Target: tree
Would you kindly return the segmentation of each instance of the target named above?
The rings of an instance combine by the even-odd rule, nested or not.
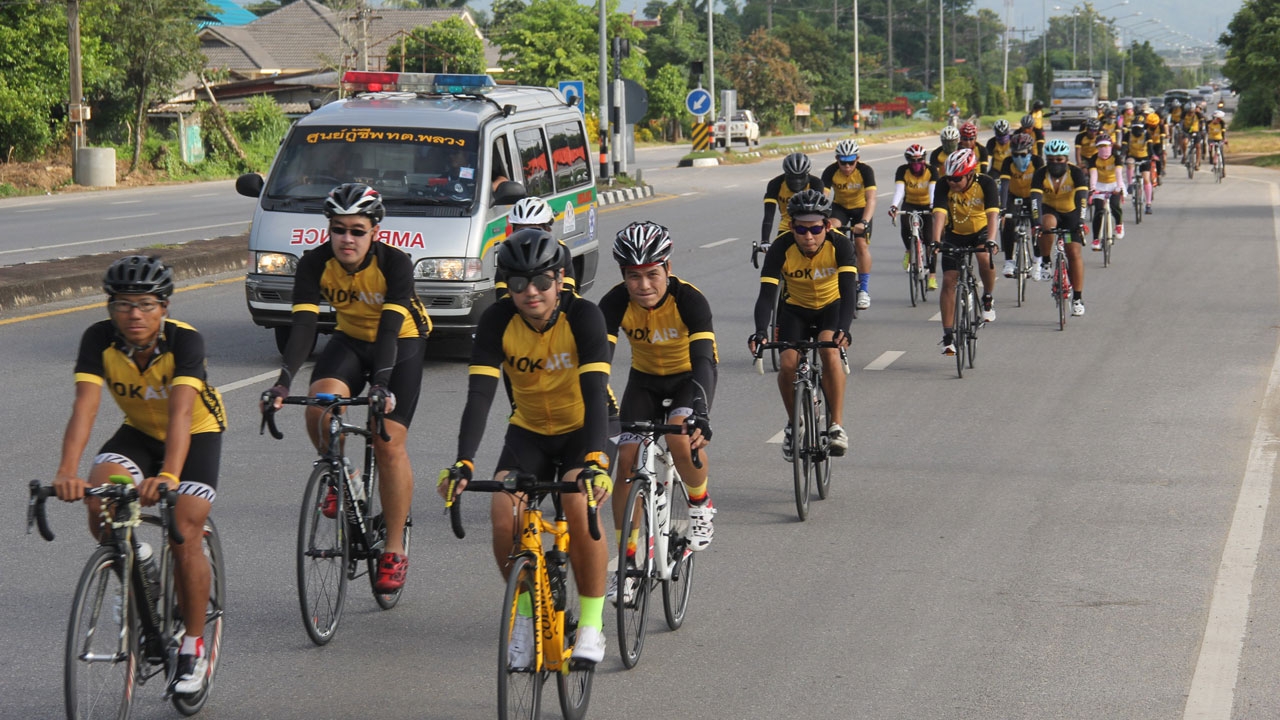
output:
[[[664,121],[667,139],[673,141],[677,140],[680,115],[684,110],[684,100],[687,93],[687,81],[685,71],[677,66],[668,64],[660,67],[656,76],[650,81],[648,89],[650,117]]]
[[[794,103],[810,101],[811,93],[801,76],[799,68],[791,61],[789,47],[762,28],[758,28],[730,55],[725,75],[738,93],[738,106],[753,110],[761,121],[771,128],[779,128],[790,121]]]
[[[387,56],[387,67],[412,71],[454,73],[485,73],[484,42],[478,37],[474,28],[459,16],[453,16],[427,26],[416,27],[405,40],[403,58],[399,44],[393,45]]]
[[[1219,42],[1227,48],[1227,58],[1222,72],[1230,79],[1232,89],[1240,93],[1241,103],[1237,114],[1238,124],[1271,126],[1274,122],[1280,102],[1280,84],[1275,80],[1280,74],[1280,14],[1280,0],[1247,0],[1229,23]]]

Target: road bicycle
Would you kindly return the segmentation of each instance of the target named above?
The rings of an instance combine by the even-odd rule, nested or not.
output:
[[[1014,277],[1016,281],[1017,293],[1017,306],[1021,307],[1025,301],[1028,278],[1033,270],[1038,270],[1034,263],[1030,200],[1021,198],[1012,197],[1012,214],[1006,217],[1007,222],[1010,217],[1015,224],[1014,229],[1015,241],[1013,259],[1015,263]]]
[[[349,398],[321,392],[315,396],[290,396],[283,399],[283,404],[322,407],[321,425],[326,427],[327,449],[315,462],[305,487],[299,518],[296,545],[296,566],[298,599],[306,632],[315,645],[325,645],[334,637],[342,615],[349,581],[367,574],[375,601],[384,610],[395,607],[404,589],[382,594],[375,587],[379,559],[386,546],[386,527],[382,512],[377,463],[373,445],[374,434],[386,441],[390,439],[383,426],[383,413],[365,397]],[[344,453],[345,438],[351,434],[364,440],[363,472],[359,474]],[[369,406],[369,422],[362,426],[346,423],[342,418],[343,407]],[[284,437],[276,426],[268,395],[264,394],[263,401],[268,410],[263,413],[262,425],[278,440]],[[412,516],[407,517],[402,535],[406,555],[411,544]]]
[[[618,597],[616,605],[619,646],[624,666],[629,669],[637,665],[643,648],[650,595],[655,586],[661,585],[665,619],[670,630],[678,630],[684,622],[691,590],[696,555],[689,547],[688,494],[670,452],[660,441],[663,436],[671,434],[687,435],[691,428],[684,424],[667,424],[655,421],[623,421],[621,431],[640,436],[639,451],[633,473],[626,481],[629,488],[618,553],[617,583]],[[702,467],[696,451],[692,459],[696,467]]]
[[[1090,206],[1094,206],[1096,201],[1101,201],[1102,212],[1101,227],[1097,238],[1100,244],[1100,248],[1103,253],[1104,268],[1110,265],[1112,251],[1116,234],[1114,215],[1111,210],[1110,199],[1113,191],[1095,191],[1091,197]]]
[[[190,695],[171,691],[178,672],[178,655],[184,631],[174,579],[174,558],[168,541],[181,544],[185,541],[172,519],[177,493],[161,487],[158,516],[142,514],[132,477],[115,475],[108,484],[86,489],[86,496],[100,499],[103,537],[85,565],[78,582],[67,627],[64,663],[64,697],[68,720],[102,718],[128,719],[138,687],[159,676],[165,682],[165,696],[182,715],[192,715],[204,708],[221,656],[226,593],[224,560],[217,530],[211,519],[205,521],[200,541],[211,572],[203,639],[208,664],[203,689]],[[53,488],[33,479],[29,484],[27,533],[35,524],[46,541],[55,539],[46,518],[45,499],[55,495]],[[155,553],[145,564],[138,556],[143,544],[142,535]]]
[[[987,253],[989,265],[994,268],[994,244],[988,242],[977,246],[959,246],[942,242],[939,252],[955,257],[959,266],[959,275],[956,282],[953,327],[958,377],[963,377],[963,368],[966,363],[970,369],[974,368],[978,330],[983,324],[977,277],[973,269],[973,256],[978,253]]]
[[[1135,215],[1134,220],[1135,224],[1141,224],[1146,209],[1145,188],[1145,180],[1141,173],[1141,163],[1136,163],[1129,169],[1134,181],[1131,184],[1132,199]]]
[[[1051,295],[1055,300],[1059,318],[1060,330],[1065,330],[1072,300],[1073,290],[1069,276],[1069,261],[1065,249],[1065,238],[1071,234],[1071,228],[1056,227],[1043,230],[1055,236],[1054,247],[1052,256]]]
[[[925,246],[925,240],[922,236],[923,219],[929,211],[911,210],[902,210],[897,214],[907,218],[909,230],[909,261],[907,273],[911,303],[912,307],[925,302],[928,290],[928,275],[929,259]],[[896,227],[896,216],[892,221]]]
[[[526,472],[512,472],[500,481],[468,481],[465,492],[502,492],[514,495],[521,508],[517,531],[520,537],[512,553],[502,608],[498,653],[498,718],[533,720],[540,716],[542,686],[550,675],[555,677],[562,714],[566,720],[581,720],[587,713],[596,663],[571,659],[579,621],[576,593],[571,592],[569,560],[570,534],[560,495],[579,492],[578,483],[557,481],[558,467],[546,479]],[[528,667],[513,665],[513,650],[521,595],[527,597],[531,608],[534,646]],[[457,472],[451,470],[447,506],[454,535],[460,539],[466,537],[461,518],[461,494],[456,492]],[[588,493],[588,522],[591,539],[600,539],[597,507],[592,493]],[[546,521],[539,506],[549,496],[554,506],[554,521]],[[551,549],[544,549],[543,535],[552,536]]]
[[[818,354],[819,349],[838,348],[844,372],[849,373],[846,351],[839,343],[832,341],[805,340],[797,342],[785,341],[762,343],[756,347],[755,362],[757,371],[763,374],[761,353],[773,346],[780,350],[796,350],[799,354],[794,383],[794,397],[792,427],[792,453],[793,481],[797,513],[801,522],[808,518],[812,490],[816,488],[820,500],[828,496],[831,481],[830,468],[830,441],[829,428],[831,420],[821,382],[823,369]]]
[[[1212,169],[1217,183],[1221,183],[1225,176],[1225,156],[1223,150],[1223,142],[1220,140],[1209,142],[1210,156],[1212,160]]]
[[[777,317],[779,308],[784,299],[785,293],[785,283],[780,280],[778,293],[766,327],[766,337],[777,338]],[[759,269],[759,256],[767,251],[767,246],[763,246],[757,242],[753,242],[752,253],[752,264],[754,268]],[[770,352],[771,366],[775,372],[779,370],[779,360],[777,350]]]
[[[1187,171],[1188,179],[1193,179],[1195,171],[1199,169],[1200,159],[1199,155],[1200,149],[1200,143],[1198,134],[1191,134],[1189,143],[1183,156],[1182,161]]]

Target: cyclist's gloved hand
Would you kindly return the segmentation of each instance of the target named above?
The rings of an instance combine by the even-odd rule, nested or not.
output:
[[[888,209],[888,215],[891,219],[895,219],[898,212],[898,209],[896,205],[891,205]]]
[[[589,485],[594,493],[596,505],[602,503],[612,491],[613,483],[609,473],[594,462],[589,462],[580,472],[578,476],[578,484],[584,493]]]
[[[696,413],[689,417],[686,422],[690,429],[698,431],[702,440],[709,442],[712,436],[712,429],[710,425],[708,416],[700,413]]]
[[[376,409],[379,413],[385,415],[394,411],[396,404],[396,399],[394,393],[390,392],[385,386],[379,385],[374,385],[370,387],[368,396],[371,406]]]
[[[759,346],[767,341],[767,337],[765,333],[759,331],[748,337],[748,346],[750,351],[754,354],[756,353]]]
[[[851,344],[851,336],[849,332],[844,330],[836,330],[833,336],[833,341],[844,347],[849,347]]]
[[[282,384],[276,384],[263,392],[260,398],[260,411],[264,412],[278,410],[283,405],[283,399],[289,395],[289,388]]]
[[[468,482],[473,478],[474,463],[470,460],[460,459],[452,465],[440,471],[438,478],[437,493],[448,502],[452,499],[449,494],[451,481],[456,481],[454,492],[455,496],[463,490]]]

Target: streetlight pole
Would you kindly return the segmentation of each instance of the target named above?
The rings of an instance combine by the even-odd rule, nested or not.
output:
[[[945,103],[945,43],[944,30],[945,24],[943,10],[943,0],[939,0],[939,67],[940,89],[940,95]]]
[[[1013,5],[1013,0],[1004,0],[1005,8],[1003,66],[1003,80],[1002,87],[1007,97],[1008,87],[1008,66],[1009,44],[1011,28],[1009,16]]]
[[[855,130],[860,129],[861,123],[860,86],[860,70],[859,41],[860,29],[858,9],[858,0],[853,0],[853,21],[854,43],[854,96]]]
[[[608,147],[609,127],[608,82],[608,64],[607,12],[605,0],[599,0],[599,15],[598,28],[599,40],[598,79],[599,101],[598,120],[600,151],[600,175],[602,179],[609,177]]]

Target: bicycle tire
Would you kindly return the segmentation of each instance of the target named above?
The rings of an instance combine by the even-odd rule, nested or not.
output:
[[[564,647],[562,654],[568,664],[568,670],[555,673],[559,703],[564,720],[584,720],[588,710],[596,664],[591,662],[576,668],[570,656],[571,649],[575,643],[580,611],[575,605],[577,601],[576,595],[571,595],[568,607],[562,617],[562,635],[564,639]]]
[[[808,518],[811,486],[811,455],[813,423],[809,415],[811,404],[808,394],[812,390],[802,381],[795,386],[793,410],[794,414],[792,437],[793,441],[792,456],[794,496],[797,513],[801,522]]]
[[[665,619],[669,628],[674,631],[681,627],[687,614],[688,604],[691,594],[692,582],[697,554],[688,548],[688,540],[685,535],[689,527],[688,521],[678,525],[673,517],[671,526],[672,534],[668,546],[668,562],[672,569],[671,578],[662,582],[662,594]],[[687,489],[681,481],[672,482],[672,509],[686,512],[689,505]]]
[[[778,341],[777,317],[782,301],[782,290],[780,287],[778,295],[771,313],[767,329],[766,334],[771,343]],[[780,370],[780,352],[778,348],[774,347],[769,350],[771,363],[774,373]]]
[[[1053,275],[1054,279],[1053,286],[1059,317],[1060,331],[1064,331],[1066,326],[1068,312],[1069,278],[1065,254],[1055,254]]]
[[[1026,241],[1023,231],[1023,221],[1019,220],[1015,228],[1015,244],[1013,257],[1015,265],[1014,276],[1016,287],[1016,306],[1021,307],[1025,299],[1025,292],[1027,272]]]
[[[1109,267],[1111,260],[1111,255],[1115,231],[1114,216],[1108,211],[1103,220],[1101,240],[1102,249],[1103,253],[1104,267]]]
[[[1184,161],[1189,179],[1193,179],[1195,170],[1193,158],[1194,152],[1189,151],[1184,157]]]
[[[638,663],[643,649],[647,621],[649,596],[652,585],[654,534],[647,506],[649,483],[647,478],[633,478],[630,482],[631,489],[627,501],[618,550],[616,621],[620,653],[624,667],[631,669]],[[627,543],[633,533],[638,533],[634,555],[634,567],[627,567]],[[637,585],[632,602],[625,602],[625,589],[629,580]]]
[[[64,650],[64,696],[68,720],[91,720],[98,718],[129,719],[137,684],[139,654],[137,617],[131,606],[123,614],[113,603],[121,599],[122,577],[116,561],[114,548],[99,545],[91,555],[80,576],[71,608]],[[81,656],[103,654],[118,655],[119,640],[124,635],[125,655],[113,662],[84,662]]]
[[[919,261],[916,273],[916,280],[922,304],[927,302],[928,288],[928,255],[923,245],[923,241],[920,241],[918,247]]]
[[[347,528],[345,492],[337,491],[337,511],[334,518],[326,518],[321,508],[329,487],[341,487],[331,480],[332,470],[328,463],[322,461],[316,464],[307,483],[300,512],[296,547],[298,598],[304,626],[310,639],[317,645],[326,645],[335,634],[341,618],[348,581],[347,561],[351,557],[350,536]]]
[[[963,378],[963,371],[967,347],[968,319],[968,314],[964,307],[966,293],[963,282],[957,281],[955,292],[953,315],[953,324],[954,342],[956,349],[956,361],[958,377]]]
[[[206,611],[205,626],[203,635],[205,652],[208,662],[206,681],[201,692],[185,695],[174,694],[171,699],[173,705],[183,716],[190,716],[199,712],[206,704],[221,656],[221,645],[225,622],[226,588],[224,557],[216,527],[210,517],[205,520],[202,536],[202,547],[210,565],[210,597]],[[170,617],[179,623],[176,595],[170,582],[165,602],[170,603]]]
[[[1145,207],[1145,183],[1140,177],[1135,184],[1135,194],[1134,198],[1135,214],[1135,224],[1142,224]]]
[[[813,463],[814,486],[817,491],[818,499],[823,500],[827,498],[830,490],[830,459],[829,430],[831,423],[830,412],[826,405],[825,393],[822,389],[820,375],[813,396],[813,415],[815,419],[815,437],[818,441],[818,451]]]
[[[386,539],[386,530],[384,512],[381,503],[379,479],[377,475],[376,462],[373,466],[373,477],[367,481],[365,489],[367,501],[366,523],[372,523],[378,535],[378,540],[373,547],[369,548],[366,563],[370,589],[377,604],[382,610],[390,610],[396,606],[403,593],[404,586],[391,593],[381,593],[373,586],[376,582],[381,552],[385,549]],[[402,533],[402,541],[405,555],[409,555],[412,532],[412,512],[407,517]],[[348,534],[354,534],[357,528],[351,527]]]
[[[918,278],[919,263],[918,256],[918,245],[913,242],[910,254],[907,275],[911,305],[912,307],[916,307],[919,294],[917,282]],[[923,297],[919,297],[919,301],[923,301]]]
[[[976,342],[979,330],[982,324],[981,315],[982,311],[976,288],[973,284],[973,279],[970,275],[967,304],[969,311],[969,324],[966,335],[967,355],[967,364],[970,369],[974,368],[976,356]]]
[[[525,554],[513,559],[509,573],[503,601],[499,639],[498,658],[498,718],[505,720],[535,720],[540,716],[541,694],[545,673],[538,668],[511,668],[509,661],[509,648],[516,621],[519,595],[524,592],[531,600],[537,595],[537,584],[535,580],[536,566],[533,560]],[[533,656],[536,666],[538,659],[536,650]],[[533,633],[535,640],[540,633],[535,629]],[[535,628],[540,624],[533,618]],[[547,607],[544,612],[552,612]]]

